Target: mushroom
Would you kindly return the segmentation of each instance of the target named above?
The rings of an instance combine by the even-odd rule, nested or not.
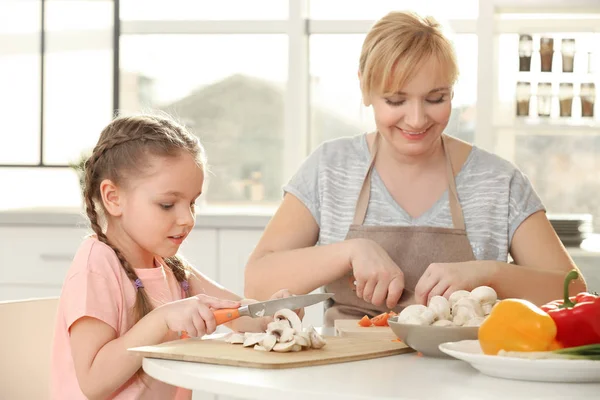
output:
[[[295,343],[291,350],[293,352],[297,352],[301,351],[303,347],[300,345],[296,343],[296,345]]]
[[[467,297],[463,297],[456,302],[452,309],[453,319],[453,323],[460,326],[464,325],[468,321],[475,317],[484,317],[484,313],[482,308],[480,304],[476,301],[472,299]]]
[[[429,302],[428,308],[435,314],[435,320],[448,320],[451,318],[451,314],[450,303],[446,298],[442,296],[436,295],[431,298]]]
[[[293,340],[288,342],[283,343],[279,343],[275,344],[272,350],[276,352],[287,352],[292,351],[293,347],[295,346],[295,342]]]
[[[454,307],[454,305],[462,298],[470,296],[470,292],[466,290],[460,290],[453,292],[449,297],[449,302],[451,309],[452,311]]]
[[[246,335],[243,344],[244,347],[248,347],[253,346],[260,343],[265,337],[267,334],[260,332],[262,333],[251,333]]]
[[[260,345],[267,351],[271,351],[277,342],[277,337],[274,335],[268,334],[261,340]]]
[[[453,324],[453,322],[449,320],[445,319],[441,319],[443,320],[438,320],[433,323],[432,326],[439,326],[443,327],[448,326],[452,326]]]
[[[311,346],[314,349],[319,349],[325,346],[326,344],[326,340],[321,336],[318,333],[312,325],[308,328],[308,333],[310,338]]]
[[[269,349],[268,349],[259,344],[256,344],[253,348],[256,350],[263,351],[267,352],[271,350]]]
[[[290,327],[286,321],[275,321],[268,324],[267,329],[267,334],[273,335],[277,337],[278,342],[288,342],[292,340],[295,333],[294,329]]]
[[[480,326],[485,319],[484,317],[473,317],[465,323],[464,324],[463,326],[467,327],[472,326]]]
[[[233,344],[240,344],[244,343],[245,337],[243,334],[236,332],[231,332],[225,339],[226,342]]]
[[[288,322],[291,328],[293,328],[296,332],[300,332],[302,329],[302,323],[298,315],[293,311],[289,309],[281,309],[274,314],[274,321],[280,321],[284,320]]]
[[[436,318],[436,314],[430,309],[423,305],[410,305],[403,310],[398,317],[398,322],[400,323],[420,325],[430,325]]]
[[[303,347],[310,347],[311,345],[310,337],[308,333],[306,332],[302,332],[295,334],[294,337],[295,342]]]
[[[405,319],[406,320],[412,317],[418,317],[428,308],[424,305],[418,304],[414,304],[406,307],[402,310],[398,316],[398,319],[397,319],[399,323],[405,323]]]
[[[491,311],[492,307],[494,306],[498,299],[496,291],[492,288],[488,286],[481,286],[472,290],[469,296],[471,298],[478,302],[482,307],[484,311],[484,315],[488,315]]]

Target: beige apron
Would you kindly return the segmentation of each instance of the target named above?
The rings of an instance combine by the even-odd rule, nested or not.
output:
[[[394,311],[399,312],[406,306],[414,303],[414,292],[417,282],[430,264],[438,262],[459,262],[475,260],[472,249],[466,233],[462,210],[458,198],[453,170],[450,157],[442,134],[442,145],[445,154],[448,185],[448,198],[454,228],[415,226],[363,226],[370,197],[371,177],[380,140],[379,133],[376,133],[370,165],[365,177],[357,202],[353,222],[345,239],[362,238],[371,239],[380,245],[403,271],[405,282],[405,289]],[[350,272],[343,277],[325,286],[326,292],[335,293],[325,313],[325,324],[331,327],[335,319],[355,319],[367,315],[371,317],[389,310],[386,306],[378,307],[361,299],[356,296],[353,274]]]

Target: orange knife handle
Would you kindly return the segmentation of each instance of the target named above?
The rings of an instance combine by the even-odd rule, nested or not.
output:
[[[240,317],[239,309],[235,308],[237,309],[218,309],[213,311],[217,325],[221,325],[222,324],[238,318]]]

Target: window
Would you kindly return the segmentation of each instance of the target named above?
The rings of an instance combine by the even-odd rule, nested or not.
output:
[[[113,57],[112,42],[112,31],[113,5],[111,0],[79,1],[65,1],[49,0],[46,5],[46,46],[44,80],[44,164],[65,165],[76,160],[81,152],[93,147],[103,127],[111,120],[112,112],[113,79],[112,70]]]
[[[497,95],[494,123],[496,134],[496,152],[516,164],[529,178],[546,207],[549,214],[589,214],[593,215],[594,231],[600,231],[600,181],[597,176],[600,169],[600,119],[597,94],[591,106],[592,116],[584,116],[582,104],[582,88],[589,83],[599,84],[600,71],[596,69],[593,61],[595,56],[600,53],[600,34],[588,32],[542,32],[530,34],[528,47],[521,44],[521,49],[529,49],[527,54],[519,54],[520,35],[513,33],[500,34],[498,40],[498,55],[502,68],[498,68]],[[548,83],[548,95],[544,91],[544,83]],[[542,49],[542,41],[546,47]],[[593,14],[586,17],[594,18]]]
[[[288,2],[283,0],[168,0],[121,0],[121,7],[120,11],[122,20],[196,20],[279,20],[288,18]]]
[[[596,31],[599,12],[572,14],[504,14],[496,10],[494,15],[486,17],[477,0],[450,2],[443,0],[301,0],[119,0],[121,22],[115,31],[114,0],[2,0],[0,6],[0,115],[3,121],[0,138],[0,179],[3,187],[20,187],[12,196],[0,196],[0,208],[49,205],[79,206],[81,202],[77,175],[66,166],[94,144],[102,127],[111,119],[115,100],[125,114],[155,107],[172,113],[198,134],[207,150],[210,168],[204,199],[209,206],[275,205],[281,200],[281,187],[289,178],[290,169],[322,141],[373,129],[371,110],[362,106],[356,72],[362,40],[371,23],[392,10],[411,9],[425,15],[433,15],[448,28],[457,50],[460,74],[455,90],[452,115],[447,132],[485,147],[518,165],[530,178],[551,213],[593,213],[596,230],[600,230],[600,213],[595,200],[600,190],[597,176],[600,109],[596,100],[593,118],[550,121],[534,117],[538,93],[532,92],[529,118],[515,118],[517,82],[527,80],[535,87],[543,79],[549,79],[553,93],[553,116],[558,115],[560,83],[574,83],[573,113],[580,113],[580,83],[594,83],[600,93],[600,35]],[[543,35],[552,35],[555,45],[554,57],[559,62],[562,39],[573,36],[587,51],[576,50],[574,74],[518,72],[519,33],[531,28],[535,52]],[[493,31],[482,36],[482,18],[488,18]],[[476,107],[494,112],[477,120]],[[489,60],[496,70],[481,69],[481,59]],[[114,43],[119,43],[119,58],[115,58]],[[489,48],[480,46],[479,40],[489,40]],[[288,116],[303,116],[291,123]],[[307,4],[306,15],[297,11]],[[309,16],[306,25],[299,14]]]
[[[250,203],[277,204],[281,198],[283,152],[285,84],[287,80],[287,38],[283,35],[208,35],[124,35],[121,39],[121,109],[132,112],[148,109],[162,109],[184,122],[198,135],[206,149],[210,172],[203,200],[213,205],[242,205]]]
[[[360,34],[328,35],[310,35],[311,108],[312,119],[311,128],[312,133],[311,144],[313,148],[325,140],[375,130],[371,108],[363,107],[357,72],[360,53],[364,35]],[[453,37],[457,53],[460,75],[455,90],[452,115],[446,131],[451,134],[471,142],[474,138],[476,92],[477,84],[477,36],[472,34],[460,34]],[[333,52],[336,57],[329,57]]]
[[[0,118],[2,125],[0,132],[0,164],[35,164],[39,163],[40,97],[40,89],[41,59],[40,55],[41,5],[40,1],[25,2],[18,0],[0,2],[0,89]]]

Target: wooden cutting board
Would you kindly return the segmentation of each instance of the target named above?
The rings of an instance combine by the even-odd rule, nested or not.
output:
[[[183,339],[152,346],[147,346],[128,349],[145,357],[245,367],[268,369],[278,369],[303,367],[339,363],[376,358],[406,353],[414,351],[402,343],[389,340],[367,340],[362,338],[348,337],[330,337],[326,337],[327,345],[321,349],[312,349],[295,352],[282,353],[258,351],[250,347],[246,348],[238,344],[232,344],[219,340]]]
[[[379,327],[375,326],[367,327],[362,327],[358,325],[358,320],[335,320],[334,325],[337,335],[341,337],[356,337],[374,339],[392,340],[398,337],[393,332],[390,327]]]

